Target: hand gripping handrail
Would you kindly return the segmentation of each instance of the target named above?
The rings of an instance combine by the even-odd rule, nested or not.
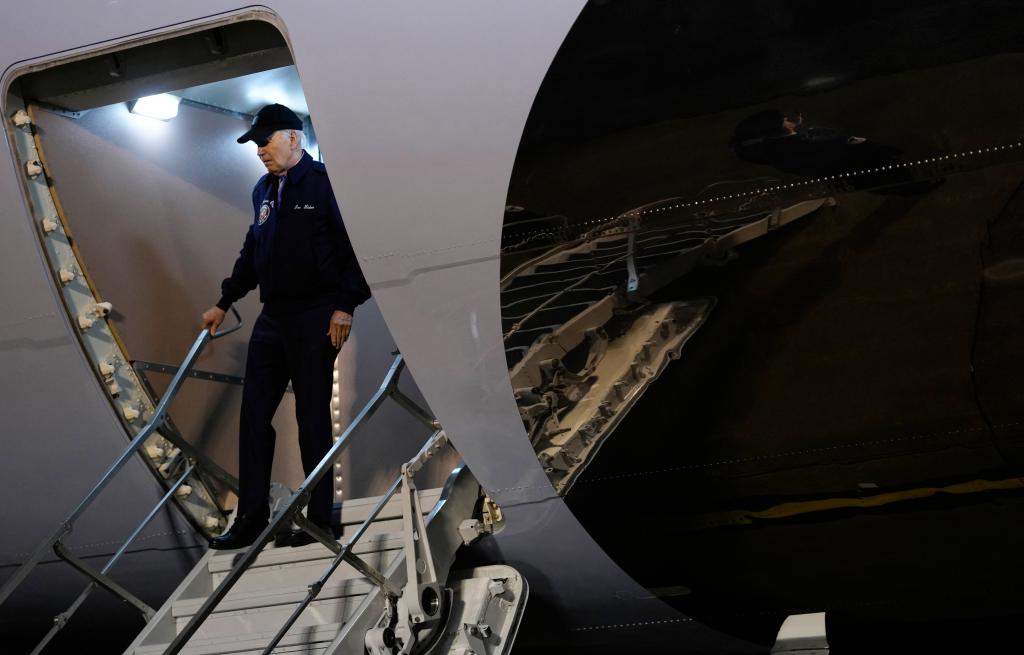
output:
[[[228,329],[211,336],[207,329],[203,329],[194,341],[186,356],[157,405],[150,420],[139,432],[86,496],[64,520],[52,535],[39,544],[31,556],[0,589],[0,606],[5,601],[49,552],[54,550],[63,560],[67,550],[62,547],[61,540],[72,531],[75,522],[154,432],[161,426],[166,417],[168,408],[175,397],[202,350],[209,341],[231,334],[241,328],[242,320],[236,309],[231,307],[231,311],[237,320],[237,324]],[[105,573],[154,515],[152,511],[132,534],[102,573],[88,573],[93,585],[108,582]],[[135,596],[125,596],[119,586],[103,586],[129,603],[135,605]],[[66,613],[58,616],[57,623],[62,627],[70,615]],[[186,479],[183,475],[171,489],[176,489]],[[80,601],[75,602],[69,612],[76,611]],[[170,496],[166,495],[157,507],[162,506]]]
[[[165,650],[163,655],[178,655],[209,616],[253,563],[273,536],[292,521],[318,541],[334,552],[338,563],[345,561],[380,588],[387,596],[396,597],[402,594],[379,571],[352,553],[351,546],[365,532],[369,518],[344,547],[330,535],[307,521],[300,513],[310,499],[311,491],[329,470],[333,470],[334,463],[355,432],[359,430],[389,397],[426,424],[438,430],[438,422],[398,390],[399,377],[404,367],[404,358],[398,353],[375,394],[354,419],[313,471],[289,498],[284,509],[270,520],[268,525],[251,546],[235,560],[231,570],[207,598],[199,609],[179,632]],[[376,517],[386,500],[382,500],[370,517]],[[401,484],[397,481],[388,494],[392,496]],[[436,433],[424,448],[436,442],[438,438]]]

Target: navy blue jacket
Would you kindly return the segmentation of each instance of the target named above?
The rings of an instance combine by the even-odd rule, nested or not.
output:
[[[330,306],[350,314],[371,295],[361,272],[345,229],[324,165],[303,152],[302,159],[287,172],[278,207],[278,177],[270,174],[263,176],[254,187],[252,197],[255,216],[230,277],[224,280],[221,287],[222,295],[216,306],[226,311],[232,304],[258,285],[265,312],[275,314],[292,313],[319,306]]]

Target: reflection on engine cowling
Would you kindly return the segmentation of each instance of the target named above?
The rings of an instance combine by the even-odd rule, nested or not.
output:
[[[832,196],[799,201],[785,207],[773,207],[763,191],[731,203],[737,194],[689,204],[676,197],[646,205],[595,225],[572,225],[564,216],[539,217],[517,207],[507,208],[503,256],[504,272],[501,290],[502,323],[508,364],[521,417],[540,460],[557,491],[565,493],[607,436],[672,358],[678,358],[687,339],[697,331],[714,306],[713,297],[666,303],[649,303],[648,296],[698,266],[724,264],[737,246],[836,202]]]
[[[978,634],[1013,629],[1019,616],[1020,477],[1024,451],[1022,304],[1024,296],[1024,92],[1020,35],[1024,7],[1002,2],[863,3],[855,10],[799,2],[631,2],[589,2],[553,63],[536,97],[511,177],[502,240],[501,314],[507,362],[523,422],[542,465],[574,514],[616,562],[658,598],[711,627],[771,648],[784,616],[823,608],[829,613],[829,644],[846,652],[872,652],[898,620],[908,650],[976,650]],[[640,540],[611,517],[610,508],[627,507],[632,524],[662,529],[657,538]]]

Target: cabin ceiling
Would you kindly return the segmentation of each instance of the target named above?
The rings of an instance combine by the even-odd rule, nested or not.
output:
[[[145,96],[182,90],[179,95],[196,101],[247,114],[260,106],[263,98],[272,97],[277,101],[295,98],[296,89],[301,93],[287,44],[278,30],[267,22],[253,20],[237,23],[64,64],[25,75],[18,79],[14,90],[26,101],[46,104],[69,111],[81,111],[136,99]],[[268,71],[268,76],[255,79],[263,85],[257,89],[250,77]]]
[[[194,102],[242,114],[253,115],[263,106],[274,103],[284,104],[301,116],[307,116],[309,111],[295,65],[283,67],[174,91],[173,94]]]

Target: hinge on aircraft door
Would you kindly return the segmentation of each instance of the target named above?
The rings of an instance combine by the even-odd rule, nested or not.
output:
[[[485,531],[490,534],[496,532],[500,527],[504,525],[504,516],[502,510],[493,500],[490,496],[485,495],[483,501],[482,513],[483,517],[483,523],[485,527]]]
[[[480,501],[480,518],[473,517],[463,520],[460,524],[458,530],[464,544],[469,545],[485,534],[493,534],[501,530],[504,524],[504,516],[502,510],[488,495],[484,494]]]

